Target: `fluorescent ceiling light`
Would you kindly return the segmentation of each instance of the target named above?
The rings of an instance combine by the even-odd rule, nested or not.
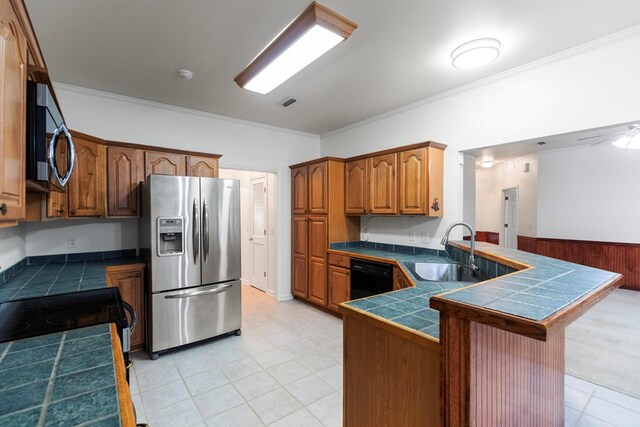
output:
[[[500,53],[501,44],[497,39],[489,38],[481,38],[465,43],[456,48],[451,55],[452,66],[459,69],[470,69],[480,67],[488,64],[497,59]]]
[[[346,40],[357,27],[357,25],[314,1],[310,6],[280,33],[234,80],[240,87],[263,94],[268,93],[319,57],[344,40]]]
[[[629,131],[620,137],[611,142],[612,144],[620,148],[635,149],[640,149],[640,125],[629,125]]]

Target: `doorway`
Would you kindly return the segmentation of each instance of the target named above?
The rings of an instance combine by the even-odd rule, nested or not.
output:
[[[276,253],[276,230],[277,218],[276,199],[277,177],[275,173],[220,168],[220,178],[236,179],[240,181],[241,195],[241,261],[242,269],[241,280],[244,285],[249,285],[272,296],[276,295],[276,269],[277,264]]]
[[[503,229],[501,245],[510,248],[517,249],[518,221],[518,189],[516,188],[502,189],[502,207]]]

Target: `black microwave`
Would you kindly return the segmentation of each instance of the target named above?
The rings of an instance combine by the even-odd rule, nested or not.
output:
[[[61,190],[66,184],[73,170],[75,155],[72,138],[66,126],[56,103],[51,94],[47,85],[27,80],[26,143],[26,178],[37,182],[43,186],[56,190]]]

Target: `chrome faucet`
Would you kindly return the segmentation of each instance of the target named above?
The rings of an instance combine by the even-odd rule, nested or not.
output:
[[[478,271],[479,267],[475,263],[475,233],[472,227],[468,224],[464,222],[458,222],[450,225],[447,229],[444,236],[441,240],[441,244],[446,247],[447,243],[448,243],[450,231],[456,226],[459,225],[466,227],[470,231],[471,235],[470,240],[470,254],[468,266],[474,272]]]

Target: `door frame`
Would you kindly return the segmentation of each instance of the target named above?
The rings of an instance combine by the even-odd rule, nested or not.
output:
[[[517,243],[517,232],[519,224],[518,220],[519,212],[519,186],[516,185],[511,187],[503,188],[501,190],[500,202],[501,204],[501,229],[504,230],[500,234],[499,242],[500,246],[507,247],[507,231],[508,227],[504,227],[504,224],[506,224],[507,218],[507,209],[508,205],[506,197],[509,191],[514,190],[516,195],[517,208],[515,217],[516,241]],[[517,249],[517,245],[512,249]]]

